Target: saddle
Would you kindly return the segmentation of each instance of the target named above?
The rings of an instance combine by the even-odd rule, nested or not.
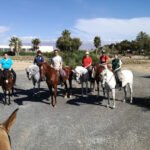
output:
[[[59,84],[63,85],[63,83],[67,78],[67,74],[65,70],[63,69],[61,69],[57,71],[58,76],[59,80]]]

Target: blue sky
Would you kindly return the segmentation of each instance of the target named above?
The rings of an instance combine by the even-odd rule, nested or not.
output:
[[[93,41],[94,36],[100,36],[104,43],[111,42],[120,41],[125,39],[130,40],[135,39],[136,35],[141,31],[143,31],[150,34],[150,0],[128,0],[124,1],[118,0],[6,0],[1,2],[0,9],[0,19],[1,17],[0,26],[0,44],[7,44],[9,40],[12,36],[16,36],[20,38],[24,42],[30,42],[34,38],[39,38],[43,41],[54,41],[60,36],[62,31],[66,29],[70,30],[72,37],[79,37],[83,41]]]

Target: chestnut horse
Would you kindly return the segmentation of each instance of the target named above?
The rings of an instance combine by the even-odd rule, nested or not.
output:
[[[57,86],[59,83],[60,77],[59,73],[46,62],[39,64],[41,79],[42,80],[44,80],[46,77],[46,82],[48,86],[50,92],[52,104],[53,108],[56,105],[57,101],[56,99],[57,95]],[[73,73],[71,67],[64,67],[63,69],[65,73],[65,75],[62,79],[63,82],[65,86],[65,97],[69,97],[71,96],[72,84],[72,79]],[[67,79],[69,82],[69,92],[68,90]],[[51,90],[54,89],[54,92]]]
[[[0,150],[11,150],[11,143],[10,139],[9,132],[16,119],[16,116],[18,109],[16,109],[4,123],[0,123]]]
[[[0,84],[2,87],[4,94],[5,99],[4,104],[9,104],[7,105],[11,104],[10,99],[11,95],[13,94],[14,96],[14,88],[15,78],[13,76],[11,71],[9,70],[8,69],[6,75],[4,75],[4,71],[6,70],[2,71],[1,69],[0,74]],[[7,101],[8,98],[8,103]]]

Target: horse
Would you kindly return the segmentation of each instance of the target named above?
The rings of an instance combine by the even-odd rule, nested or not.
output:
[[[102,84],[102,80],[100,75],[101,71],[101,65],[97,63],[98,64],[93,65],[92,70],[92,75],[91,75],[93,82],[93,91],[95,91],[95,82],[96,80],[97,88],[97,96],[101,95],[100,94],[99,82],[100,84],[101,82],[102,92],[103,90],[103,94],[105,97],[105,92],[104,88]]]
[[[11,150],[11,140],[9,134],[9,132],[13,124],[15,123],[17,112],[19,109],[16,109],[9,117],[4,123],[0,123],[0,150]]]
[[[2,71],[3,70],[0,71],[1,77],[0,76],[1,80],[0,78],[2,88],[4,93],[4,97],[5,99],[4,104],[6,104],[10,105],[11,104],[10,99],[11,96],[14,95],[14,88],[15,80],[16,80],[13,76],[11,71],[9,70],[4,70]],[[8,99],[8,103],[7,101]]]
[[[86,86],[85,91],[86,89],[86,97],[88,94],[88,82],[90,78],[89,73],[87,69],[81,66],[76,66],[74,70],[73,70],[75,77],[76,81],[79,83],[81,83],[81,90],[82,94],[81,92],[82,96],[84,96],[84,91],[83,93],[84,86],[84,82]]]
[[[38,92],[40,88],[40,80],[41,82],[40,78],[40,74],[39,67],[36,65],[33,64],[31,65],[24,70],[26,70],[27,78],[30,80],[32,80],[33,86],[33,93],[35,93],[35,88],[37,83],[38,88]]]
[[[42,63],[41,62],[39,66],[40,70],[41,78],[43,81],[46,77],[46,82],[48,86],[50,92],[52,104],[52,105],[54,108],[57,102],[56,98],[57,96],[57,85],[59,84],[60,76],[57,70],[56,70],[52,67],[46,62]],[[73,73],[72,72],[72,68],[70,67],[64,67],[63,69],[66,75],[63,78],[62,76],[62,80],[65,86],[65,97],[64,95],[65,99],[67,96],[70,97],[71,97],[72,83],[72,77]],[[67,79],[69,82],[69,90],[68,92]],[[54,89],[54,92],[52,92],[52,89]]]
[[[102,80],[102,84],[104,85],[107,95],[108,101],[108,105],[106,106],[110,107],[110,98],[109,94],[110,90],[112,92],[113,104],[112,108],[115,108],[116,104],[115,103],[115,92],[116,84],[116,80],[115,76],[113,72],[106,67],[108,66],[103,66],[103,68],[100,75],[101,75]],[[122,80],[121,78],[122,82],[122,86],[124,90],[124,98],[123,102],[125,102],[127,97],[127,86],[129,86],[130,94],[130,103],[132,103],[133,99],[132,95],[133,91],[133,73],[129,70],[121,70]]]

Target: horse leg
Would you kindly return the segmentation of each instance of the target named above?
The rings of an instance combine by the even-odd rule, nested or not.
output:
[[[6,91],[4,91],[4,105],[8,104],[7,103],[6,95]]]
[[[110,107],[110,99],[109,90],[107,90],[107,96],[108,102],[107,107]]]
[[[69,93],[68,97],[71,98],[72,96],[72,79],[69,79]]]
[[[84,86],[82,85],[84,84],[81,80],[81,85],[82,97],[84,96],[83,90]]]
[[[65,91],[64,98],[68,98],[67,97],[68,92],[67,81],[64,82],[65,87]]]
[[[88,95],[88,81],[86,81],[86,98]]]
[[[37,82],[38,88],[38,93],[40,90],[40,81]]]
[[[133,94],[133,88],[131,83],[129,83],[130,96],[130,103],[133,103],[133,97],[132,92]]]
[[[101,84],[102,90],[103,92],[103,96],[105,96],[105,88],[103,84]]]
[[[33,88],[32,93],[34,96],[35,92],[35,89],[36,83],[33,79],[32,81],[33,83]]]
[[[97,97],[101,96],[100,95],[99,86],[99,81],[97,81]]]
[[[8,105],[12,104],[11,103],[10,99],[11,95],[10,90],[8,92]]]
[[[53,107],[55,106],[53,96],[52,85],[50,85],[47,83],[49,90],[51,98],[51,103]]]
[[[115,89],[116,88],[112,89],[112,92],[113,104],[112,108],[115,108],[116,107],[115,100]]]
[[[53,102],[53,106],[54,108],[57,103],[57,85],[58,84],[54,85],[54,98]],[[54,102],[55,99],[55,104]]]
[[[124,97],[123,102],[125,102],[127,97],[127,85],[126,85],[122,88],[124,88]]]

